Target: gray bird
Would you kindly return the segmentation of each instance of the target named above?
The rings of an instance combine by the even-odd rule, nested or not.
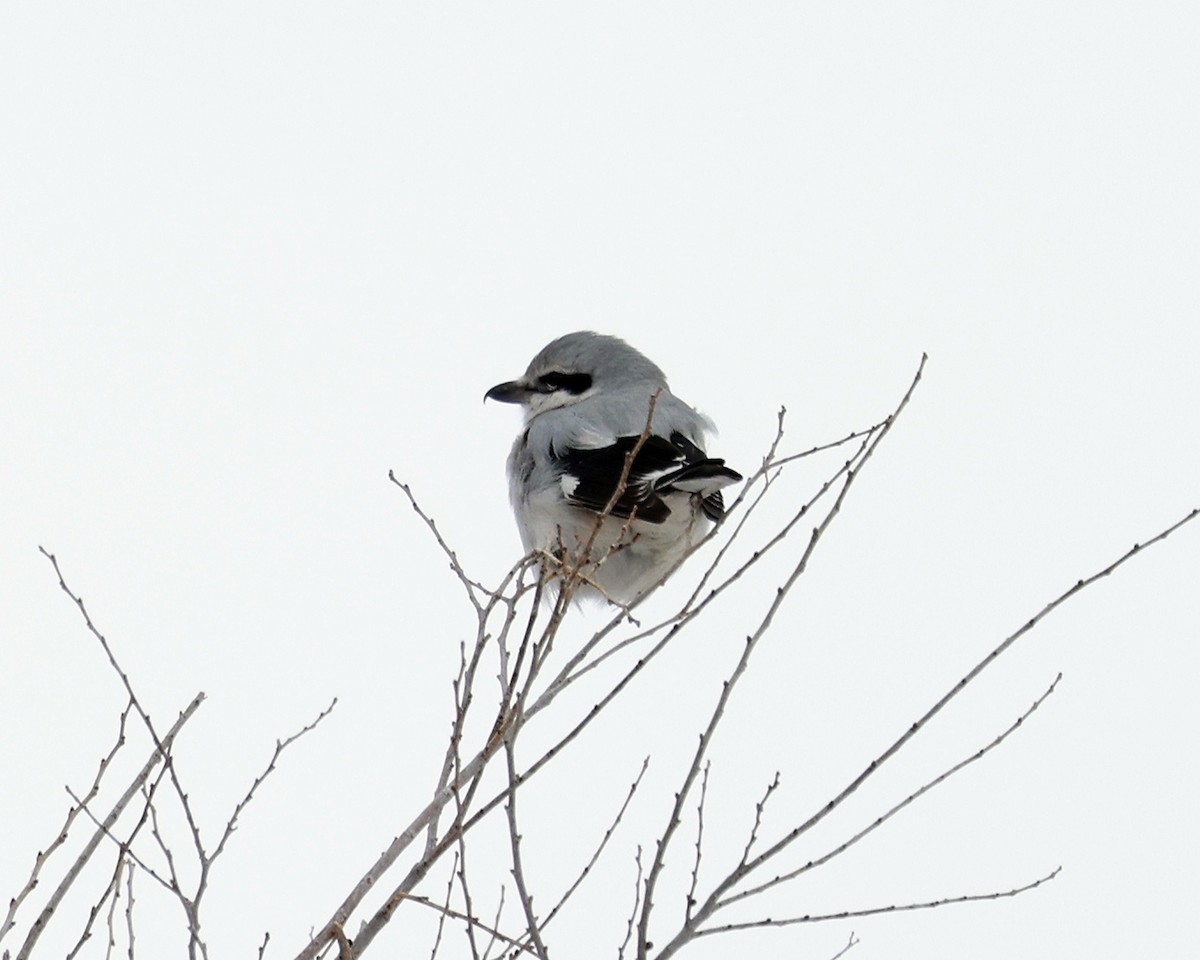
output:
[[[714,429],[710,420],[670,393],[662,370],[633,347],[615,337],[582,330],[553,340],[533,358],[522,378],[493,386],[484,397],[524,406],[525,422],[508,459],[510,496],[526,551],[542,550],[561,561],[587,562],[582,574],[608,599],[625,605],[654,586],[725,511],[721,488],[743,479],[740,474],[704,452],[705,433]],[[628,454],[636,449],[624,486],[615,500]],[[650,430],[638,447],[650,416]]]

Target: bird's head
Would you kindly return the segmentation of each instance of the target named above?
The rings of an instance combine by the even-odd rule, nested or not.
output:
[[[615,391],[634,386],[646,386],[648,395],[657,389],[666,389],[666,379],[660,368],[634,348],[618,338],[585,331],[564,335],[551,342],[535,356],[522,377],[491,387],[484,398],[525,406],[527,421],[548,410],[571,405],[600,393]]]

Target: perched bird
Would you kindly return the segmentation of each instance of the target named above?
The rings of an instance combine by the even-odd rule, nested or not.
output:
[[[540,350],[521,378],[493,386],[484,397],[524,406],[525,422],[508,459],[510,496],[526,551],[543,550],[561,562],[584,563],[582,577],[608,599],[625,605],[657,583],[725,511],[721,488],[742,479],[740,474],[704,452],[705,432],[713,429],[712,422],[671,393],[662,370],[640,352],[616,337],[584,331],[563,335]],[[625,474],[628,454],[635,451],[631,464]]]

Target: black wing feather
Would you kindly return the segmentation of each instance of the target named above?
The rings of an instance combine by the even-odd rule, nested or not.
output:
[[[636,518],[651,523],[664,523],[671,511],[661,494],[681,490],[699,494],[715,480],[722,485],[740,480],[742,476],[725,465],[723,460],[707,457],[702,450],[682,434],[675,432],[669,439],[655,435],[648,436],[638,449],[629,470],[625,487],[611,510],[612,515],[626,519],[636,511]],[[611,500],[625,469],[626,458],[638,444],[640,436],[625,436],[605,448],[567,450],[558,457],[564,468],[565,478],[575,485],[569,490],[563,488],[571,503],[601,513]],[[701,505],[705,514],[714,521],[724,515],[723,499],[719,490],[704,495]]]

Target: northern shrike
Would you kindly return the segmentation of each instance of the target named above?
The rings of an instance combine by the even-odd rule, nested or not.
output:
[[[583,576],[611,600],[627,604],[657,583],[724,512],[721,488],[742,479],[740,474],[704,453],[705,433],[714,428],[710,420],[670,393],[662,369],[619,338],[585,331],[568,334],[549,343],[535,356],[522,377],[490,388],[484,397],[524,406],[525,420],[508,459],[510,495],[525,549],[542,550],[572,564],[584,561]],[[629,452],[636,449],[625,483],[614,503]]]

